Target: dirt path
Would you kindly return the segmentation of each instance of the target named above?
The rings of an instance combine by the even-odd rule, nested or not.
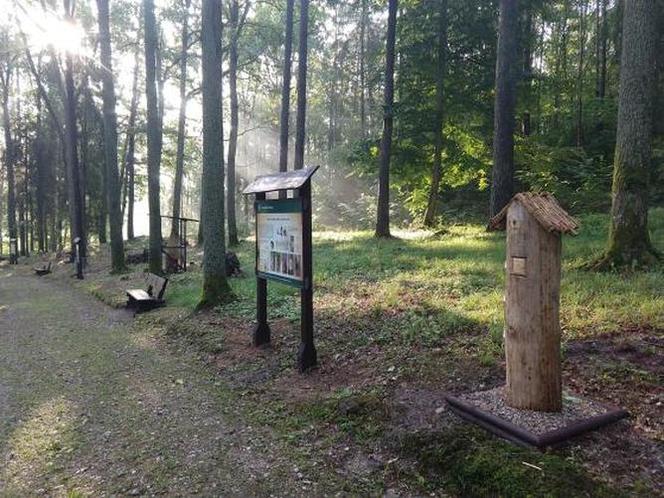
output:
[[[132,495],[185,494],[246,495],[305,495],[307,491],[282,476],[285,463],[270,461],[266,454],[274,454],[279,445],[266,430],[244,426],[231,397],[187,351],[176,352],[159,343],[158,335],[146,321],[135,320],[124,311],[112,310],[69,286],[0,268],[0,496],[67,496],[111,494]]]

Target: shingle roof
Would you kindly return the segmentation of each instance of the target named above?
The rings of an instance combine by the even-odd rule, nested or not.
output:
[[[559,204],[553,195],[549,193],[543,193],[523,192],[515,195],[505,207],[495,216],[489,221],[489,230],[504,230],[506,222],[507,212],[510,205],[515,202],[519,202],[539,223],[544,229],[550,232],[556,232],[576,235],[579,227],[578,221],[567,213]]]

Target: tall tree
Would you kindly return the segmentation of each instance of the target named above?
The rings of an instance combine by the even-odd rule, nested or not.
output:
[[[171,229],[171,238],[177,237],[178,231],[178,219],[181,215],[181,200],[184,171],[184,152],[186,135],[187,77],[187,63],[189,42],[188,21],[189,9],[191,0],[184,0],[183,5],[183,16],[181,34],[181,38],[179,88],[180,104],[177,133],[176,166],[173,195]]]
[[[575,134],[577,147],[583,146],[583,93],[585,52],[586,36],[586,26],[587,0],[581,1],[581,8],[579,22],[579,58],[577,71],[576,88],[576,117]]]
[[[139,57],[138,50],[140,46],[137,40],[135,55],[134,53],[135,60],[133,73],[132,94],[130,105],[129,112],[123,157],[123,172],[122,176],[124,184],[123,203],[122,209],[123,213],[123,220],[126,209],[127,221],[127,239],[130,240],[134,239],[134,213],[135,191],[135,150],[136,124],[138,108],[138,91]]]
[[[299,36],[298,59],[297,100],[296,133],[294,156],[294,169],[302,169],[304,166],[305,135],[306,115],[307,64],[308,52],[308,14],[309,0],[300,0],[300,17]]]
[[[287,171],[288,167],[289,129],[290,98],[291,86],[292,54],[293,32],[294,0],[287,0],[286,9],[283,71],[282,76],[281,104],[280,121],[280,132],[279,141],[280,145],[279,154],[279,171],[283,172]],[[285,198],[286,192],[281,190],[279,196]]]
[[[104,135],[104,144],[108,203],[111,246],[112,271],[119,272],[126,270],[123,239],[123,220],[121,208],[121,192],[118,171],[116,98],[114,81],[112,69],[112,55],[109,22],[109,0],[97,0],[101,65]]]
[[[611,217],[607,252],[593,265],[597,269],[646,266],[658,259],[659,255],[652,246],[648,230],[648,196],[651,171],[652,101],[654,96],[657,35],[656,27],[657,21],[655,0],[631,0],[623,4],[623,21],[617,133],[614,160]]]
[[[359,36],[360,40],[359,63],[360,117],[361,136],[364,140],[367,136],[366,123],[366,68],[365,70],[366,62],[366,30],[368,21],[367,8],[367,0],[361,0],[360,27]]]
[[[148,179],[149,231],[149,271],[157,274],[162,272],[162,258],[161,253],[162,243],[160,205],[160,177],[161,143],[160,106],[157,90],[157,55],[158,35],[153,0],[144,0],[143,4],[144,18],[144,31],[146,86],[147,110],[147,147]]]
[[[436,93],[436,112],[434,122],[434,156],[433,160],[431,184],[427,206],[424,219],[425,226],[433,226],[437,213],[438,200],[442,170],[443,133],[444,115],[444,84],[446,68],[447,34],[448,21],[447,0],[439,0],[440,4],[439,6],[437,60]]]
[[[78,154],[78,139],[76,110],[77,102],[77,94],[74,79],[74,64],[73,55],[67,51],[65,55],[64,82],[65,152],[67,169],[68,201],[70,212],[70,222],[72,253],[74,255],[76,249],[74,243],[77,237],[80,241],[79,246],[79,254],[82,260],[85,261],[87,244],[85,229],[85,220],[84,179],[80,168]],[[70,22],[74,23],[75,5],[75,0],[64,0],[65,16]],[[83,278],[82,272],[78,271],[77,278]]]
[[[228,182],[227,191],[228,195],[227,204],[227,217],[229,245],[234,246],[239,243],[237,230],[236,213],[236,155],[238,138],[239,116],[239,103],[237,87],[238,65],[238,49],[239,41],[246,16],[250,4],[249,0],[245,2],[242,16],[240,16],[240,8],[238,0],[231,0],[229,22],[230,33],[229,52],[229,67],[230,113],[231,111],[230,122],[229,143],[227,171]]]
[[[517,57],[518,51],[518,13],[517,0],[500,0],[499,7],[499,25],[495,85],[493,152],[492,186],[490,197],[490,218],[498,213],[510,200],[514,192],[514,140],[516,93],[519,66]]]
[[[203,129],[202,220],[204,236],[203,286],[199,308],[213,307],[231,298],[232,294],[225,274],[224,181],[222,78],[222,62],[221,47],[222,33],[221,0],[203,0],[201,37],[202,43],[202,95]]]
[[[390,183],[389,178],[394,111],[393,107],[394,101],[394,76],[396,29],[398,0],[389,0],[388,7],[388,23],[387,27],[384,98],[383,128],[379,156],[379,178],[377,212],[377,220],[375,233],[376,237],[390,237],[389,194]]]
[[[606,87],[607,56],[608,23],[607,18],[607,0],[596,0],[596,97],[602,99],[605,97]]]
[[[534,21],[533,10],[533,4],[527,1],[522,13],[523,24],[522,28],[523,78],[522,76],[523,84],[522,88],[524,93],[525,108],[521,117],[521,131],[524,137],[531,135],[531,115],[530,111],[532,86],[533,78],[532,72],[533,58],[533,45],[535,34],[533,25]]]
[[[3,125],[5,146],[4,159],[6,169],[7,187],[7,225],[10,239],[17,239],[15,185],[14,155],[15,149],[11,129],[11,119],[9,107],[11,77],[14,70],[12,60],[5,60],[0,68],[0,83],[2,86],[2,99]]]

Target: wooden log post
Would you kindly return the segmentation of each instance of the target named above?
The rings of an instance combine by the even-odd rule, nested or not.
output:
[[[547,231],[529,211],[519,202],[512,202],[508,209],[506,221],[507,243],[505,314],[506,394],[508,405],[517,408],[551,412],[560,411],[562,407],[561,370],[560,349],[561,333],[559,321],[559,305],[561,270],[561,236],[559,232]]]

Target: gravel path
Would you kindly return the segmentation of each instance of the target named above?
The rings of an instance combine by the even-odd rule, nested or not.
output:
[[[289,496],[307,493],[295,482],[283,477],[286,464],[269,457],[280,453],[279,442],[266,430],[245,426],[230,393],[187,351],[174,351],[159,342],[159,336],[147,320],[135,320],[123,310],[113,310],[63,283],[25,273],[25,269],[13,270],[0,267],[0,496],[161,495],[270,495]]]

